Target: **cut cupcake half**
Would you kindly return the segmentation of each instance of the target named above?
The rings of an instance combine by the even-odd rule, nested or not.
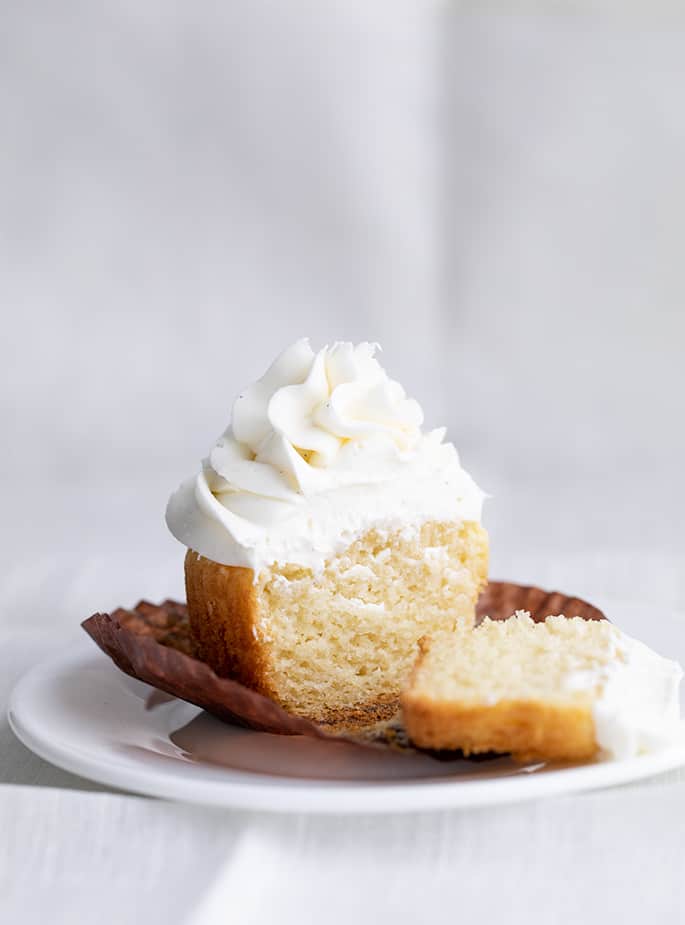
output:
[[[219,674],[237,679],[294,712],[323,723],[345,726],[369,723],[393,714],[416,652],[417,640],[423,635],[464,629],[474,624],[476,601],[487,576],[487,536],[480,523],[484,494],[461,465],[455,446],[445,440],[444,428],[423,432],[423,411],[377,361],[375,344],[336,343],[314,352],[306,339],[287,347],[258,381],[242,391],[234,403],[231,424],[204,460],[201,471],[171,495],[166,520],[173,534],[187,547],[185,571],[190,624],[200,656]]]
[[[402,696],[403,719],[410,739],[418,746],[433,749],[461,749],[466,755],[490,752],[510,753],[519,760],[586,760],[602,752],[611,757],[626,757],[661,747],[680,737],[678,687],[683,673],[678,664],[654,653],[645,645],[629,637],[608,622],[552,616],[536,624],[526,612],[518,612],[506,621],[485,620],[470,632],[424,639],[408,686]]]
[[[186,557],[186,588],[191,625],[200,657],[222,675],[232,677],[273,699],[292,712],[325,723],[344,726],[370,723],[388,717],[397,710],[400,691],[406,683],[421,636],[463,630],[473,626],[476,600],[487,579],[488,544],[485,530],[478,523],[430,522],[417,527],[391,531],[371,529],[316,571],[296,564],[263,568],[255,578],[254,570],[218,564],[190,550]]]

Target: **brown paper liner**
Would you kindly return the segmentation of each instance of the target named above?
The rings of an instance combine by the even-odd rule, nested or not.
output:
[[[476,612],[477,623],[487,616],[494,620],[505,620],[518,610],[528,611],[535,622],[540,622],[550,615],[564,615],[569,618],[577,616],[590,620],[607,619],[600,609],[581,599],[555,591],[547,591],[535,586],[526,586],[508,582],[490,581],[482,593],[477,603]]]
[[[110,614],[97,613],[83,622],[82,627],[123,672],[160,690],[202,708],[222,720],[264,732],[325,738],[342,736],[375,744],[379,743],[404,748],[407,744],[401,724],[397,719],[364,730],[332,729],[289,713],[273,701],[233,680],[217,676],[211,668],[195,656],[186,605],[168,599],[158,606],[143,601],[131,610],[118,609]],[[605,618],[600,610],[587,602],[559,593],[507,582],[489,582],[477,605],[477,618],[506,619],[517,610],[528,610],[536,621],[544,620],[548,614],[562,614],[596,620]]]
[[[276,703],[233,680],[218,677],[208,665],[194,657],[186,606],[177,602],[168,600],[157,606],[143,601],[131,610],[118,609],[111,614],[98,613],[83,622],[82,627],[123,672],[171,695],[201,707],[222,720],[266,732],[294,735],[325,736],[313,722],[288,713]]]

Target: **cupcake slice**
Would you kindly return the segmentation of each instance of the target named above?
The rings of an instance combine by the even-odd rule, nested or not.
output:
[[[591,758],[600,751],[611,757],[626,757],[663,746],[680,735],[678,688],[683,673],[678,664],[661,657],[608,622],[551,616],[537,624],[523,611],[504,621],[485,620],[474,630],[456,637],[424,640],[408,687],[401,697],[404,721],[410,739],[418,746],[435,749],[462,749],[466,754],[490,752],[512,753],[518,760],[578,760]]]
[[[421,636],[473,627],[477,597],[487,578],[488,538],[480,523],[483,494],[460,465],[457,453],[441,431],[421,432],[422,410],[380,367],[372,344],[335,344],[315,354],[305,339],[290,346],[257,383],[244,391],[234,404],[231,426],[217,443],[197,476],[182,485],[169,501],[167,521],[172,533],[188,547],[185,571],[190,622],[200,656],[219,674],[236,678],[292,711],[324,723],[351,725],[386,717],[395,711]]]

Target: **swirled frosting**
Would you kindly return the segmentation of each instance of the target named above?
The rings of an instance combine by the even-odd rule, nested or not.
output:
[[[371,527],[390,530],[419,524],[430,519],[479,520],[484,495],[460,465],[454,445],[444,442],[444,429],[422,432],[423,413],[418,403],[407,397],[401,385],[389,378],[376,358],[377,344],[336,343],[314,352],[305,338],[289,346],[258,381],[241,392],[233,405],[231,424],[214,446],[198,474],[182,484],[169,501],[166,520],[171,531],[182,543],[216,562],[258,569],[273,563],[292,563],[319,569],[330,555]]]

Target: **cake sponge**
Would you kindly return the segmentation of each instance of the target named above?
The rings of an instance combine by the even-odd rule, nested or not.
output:
[[[410,738],[417,746],[434,749],[461,749],[466,755],[490,752],[511,753],[517,760],[588,760],[601,750],[620,758],[650,749],[679,733],[678,685],[682,674],[680,667],[624,634],[606,620],[590,621],[577,617],[551,616],[537,624],[523,611],[502,622],[486,619],[472,631],[420,640],[421,649],[408,686],[401,699],[405,725]]]
[[[467,629],[475,624],[475,603],[487,580],[488,544],[486,531],[476,522],[433,521],[390,531],[371,529],[328,560],[320,572],[298,565],[274,565],[259,571],[218,564],[189,550],[186,559],[186,585],[191,628],[200,657],[220,675],[233,678],[271,698],[291,712],[325,724],[343,728],[360,727],[392,716],[398,709],[400,691],[408,679],[421,636]]]

